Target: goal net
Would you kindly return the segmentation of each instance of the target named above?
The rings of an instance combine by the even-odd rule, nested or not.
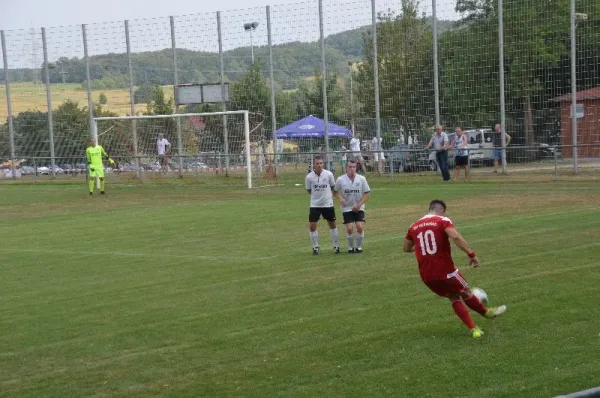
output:
[[[218,185],[244,185],[251,188],[260,186],[268,175],[270,167],[270,159],[266,149],[269,143],[262,128],[264,118],[246,111],[228,111],[224,112],[114,117],[100,117],[94,119],[93,133],[97,140],[117,162],[117,166],[113,172],[114,178],[124,179],[137,178],[145,182],[178,177],[191,180],[198,180],[205,184]]]

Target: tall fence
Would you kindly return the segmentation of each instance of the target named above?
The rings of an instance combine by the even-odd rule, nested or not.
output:
[[[464,1],[323,0],[250,9],[71,26],[2,31],[0,114],[0,161],[14,179],[20,166],[48,166],[52,176],[61,164],[78,164],[91,133],[90,119],[102,116],[243,110],[252,112],[252,143],[272,153],[276,174],[285,171],[284,159],[298,153],[325,153],[331,168],[341,152],[349,148],[351,135],[361,140],[362,151],[370,151],[376,144],[389,155],[427,142],[437,122],[450,132],[457,126],[467,129],[493,129],[495,124],[502,124],[503,145],[518,146],[534,162],[538,153],[548,147],[562,147],[560,164],[569,164],[572,172],[579,173],[583,161],[600,157],[600,2],[593,0],[561,0],[549,3],[534,0]],[[210,141],[187,136],[180,125],[167,123],[138,138],[135,126],[125,134],[110,128],[95,133],[111,155],[139,162],[156,153],[156,140],[162,133],[172,144],[174,160],[215,152],[226,170],[237,145],[223,120],[221,134]],[[230,82],[229,102],[179,106],[173,102],[175,84]],[[280,140],[275,131],[310,114],[349,130],[345,137],[331,136],[329,124],[311,139]],[[509,172],[514,159],[503,155],[500,172]],[[389,162],[379,162],[377,171],[394,171]]]

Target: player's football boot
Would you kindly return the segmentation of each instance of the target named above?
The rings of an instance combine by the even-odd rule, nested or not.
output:
[[[359,248],[355,248],[354,251],[355,253],[362,254],[363,252],[363,250],[360,246]]]
[[[315,255],[315,256],[319,254],[319,252],[320,248],[318,247],[314,247],[313,250],[313,255]]]
[[[335,254],[339,254],[340,252],[340,251],[339,247],[333,247],[333,250]]]
[[[484,333],[480,328],[476,326],[470,330],[472,337],[478,339],[476,338],[480,338]]]
[[[348,251],[349,255],[350,254],[356,253],[355,252],[354,248],[349,248]]]
[[[484,317],[491,319],[495,318],[503,314],[506,310],[506,305],[502,305],[498,307],[489,308],[486,313]]]

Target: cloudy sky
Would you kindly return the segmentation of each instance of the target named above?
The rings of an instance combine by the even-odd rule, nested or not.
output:
[[[49,57],[51,61],[61,56],[79,57],[83,55],[81,24],[88,24],[87,32],[90,55],[112,52],[117,53],[125,52],[123,20],[129,19],[132,51],[148,51],[162,49],[171,46],[169,15],[175,16],[177,47],[197,50],[218,51],[216,11],[222,11],[222,24],[223,46],[225,50],[250,44],[250,36],[242,27],[245,22],[258,21],[259,26],[252,36],[254,46],[267,45],[266,15],[265,6],[271,4],[272,32],[274,44],[295,41],[312,41],[319,38],[318,0],[226,0],[213,1],[205,0],[181,0],[169,2],[162,0],[104,0],[99,8],[92,7],[92,3],[79,0],[0,0],[2,11],[0,15],[0,29],[5,30],[7,43],[7,57],[10,68],[41,64],[42,52],[40,27],[47,27]],[[371,2],[367,0],[324,0],[324,22],[326,35],[371,24]],[[438,19],[456,19],[453,0],[437,0]],[[377,10],[398,9],[399,0],[377,0]],[[421,6],[422,12],[431,16],[431,1],[424,1]]]

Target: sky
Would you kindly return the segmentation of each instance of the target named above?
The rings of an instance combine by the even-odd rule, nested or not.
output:
[[[48,55],[51,62],[62,56],[82,58],[83,54],[81,24],[87,24],[87,35],[90,55],[125,52],[125,45],[123,21],[127,19],[130,23],[132,52],[160,50],[171,46],[169,16],[175,16],[177,48],[208,51],[218,51],[216,11],[220,11],[224,50],[250,45],[250,35],[242,29],[245,22],[257,21],[260,25],[252,35],[252,44],[256,46],[267,45],[266,13],[265,6],[271,5],[272,36],[274,45],[292,41],[313,41],[319,38],[318,0],[181,0],[175,1],[153,0],[104,0],[101,7],[90,7],[91,3],[79,0],[0,0],[0,28],[6,32],[8,68],[39,66],[43,61],[40,27],[45,27],[48,40]],[[325,36],[371,24],[371,2],[367,0],[323,0]],[[439,19],[458,19],[454,10],[454,0],[437,0],[437,13]],[[399,0],[376,0],[376,10],[398,9]],[[431,1],[423,1],[421,7],[423,13],[431,15]]]

